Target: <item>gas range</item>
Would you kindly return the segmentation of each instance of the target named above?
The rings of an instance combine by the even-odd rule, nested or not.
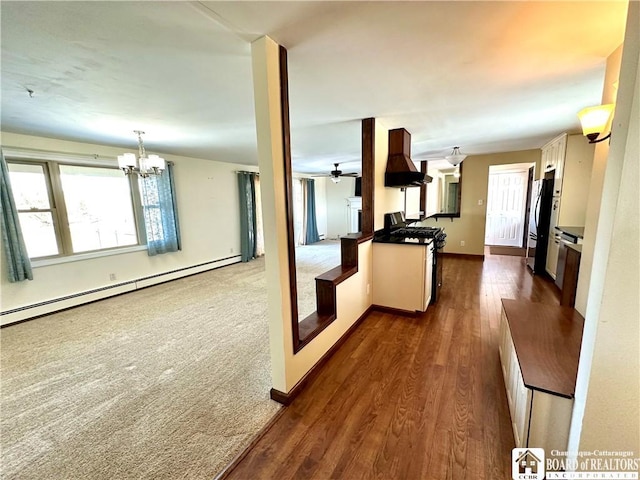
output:
[[[444,248],[446,241],[446,235],[443,228],[426,226],[414,226],[406,221],[403,212],[385,213],[384,220],[384,231],[387,236],[406,239],[434,239],[435,246],[438,250]]]
[[[390,230],[390,235],[395,236],[407,237],[412,238],[434,238],[438,236],[444,232],[441,228],[433,227],[414,227],[408,226],[406,227],[401,227],[396,229]]]

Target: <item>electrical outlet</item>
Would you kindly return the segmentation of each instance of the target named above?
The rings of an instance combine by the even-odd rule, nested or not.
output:
[[[460,246],[464,247],[465,245],[465,241],[463,240],[460,241]]]
[[[116,281],[116,274],[114,273],[110,273],[109,276],[110,281]]]
[[[483,199],[479,199],[478,201],[478,205],[481,206],[482,206],[484,202]]]

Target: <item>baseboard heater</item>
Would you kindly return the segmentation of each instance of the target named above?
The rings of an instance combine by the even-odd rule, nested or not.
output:
[[[240,262],[240,255],[228,257],[190,266],[109,285],[32,304],[0,312],[0,326],[8,325],[87,303],[151,286],[206,271],[212,270]]]

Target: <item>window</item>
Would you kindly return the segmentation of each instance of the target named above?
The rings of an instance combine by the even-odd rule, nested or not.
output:
[[[59,253],[57,234],[54,221],[56,211],[52,204],[46,166],[42,164],[28,164],[8,163],[8,167],[14,199],[19,216],[20,223],[27,250],[31,258],[58,255]]]
[[[128,178],[118,169],[65,165],[60,165],[60,178],[64,197],[73,253],[125,246],[136,245],[138,241]]]
[[[129,178],[116,168],[65,164],[52,161],[40,162],[20,162],[7,160],[8,169],[25,242],[30,258],[37,258],[68,255],[140,244],[133,201],[132,186]]]

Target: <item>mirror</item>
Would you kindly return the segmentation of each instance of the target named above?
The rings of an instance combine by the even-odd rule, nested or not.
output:
[[[426,205],[425,207],[426,217],[438,218],[440,217],[451,218],[460,216],[463,164],[454,167],[445,160],[427,161],[427,174],[432,177],[432,182],[426,185]]]

